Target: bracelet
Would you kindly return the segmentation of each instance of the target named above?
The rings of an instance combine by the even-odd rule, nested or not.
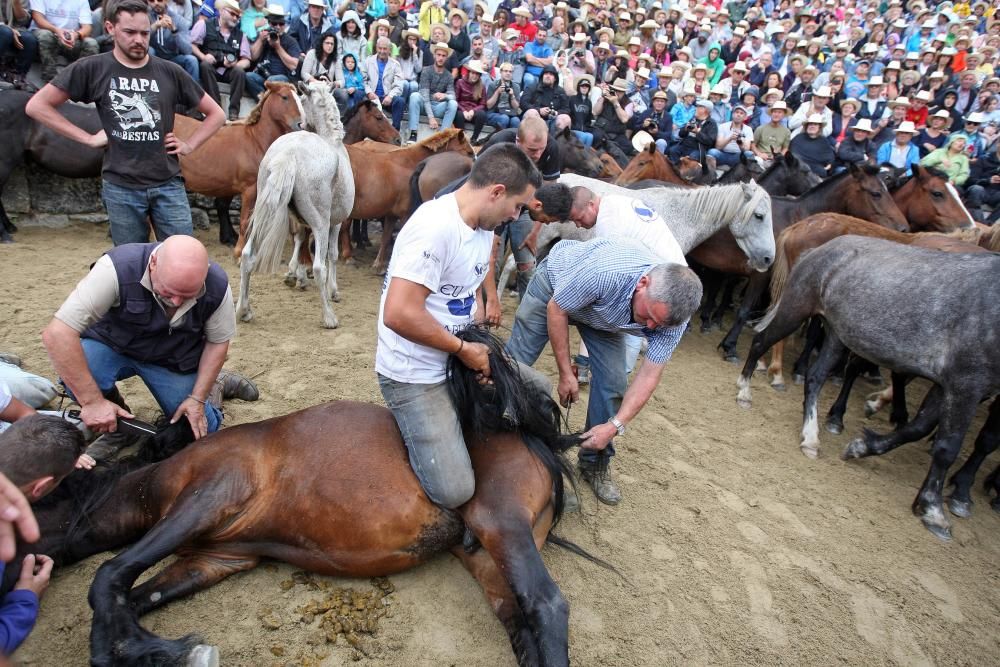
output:
[[[458,350],[454,353],[452,354],[456,355],[460,354],[462,350],[464,347],[464,339],[460,339],[460,346]]]
[[[189,394],[188,397],[189,398],[203,405],[207,405],[207,401],[205,400],[200,399],[192,394]]]

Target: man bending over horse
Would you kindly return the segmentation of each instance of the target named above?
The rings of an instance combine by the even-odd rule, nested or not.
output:
[[[73,140],[96,149],[107,147],[102,166],[102,195],[110,222],[114,245],[146,242],[150,236],[146,218],[150,217],[159,240],[174,234],[193,234],[192,219],[178,159],[196,149],[226,121],[222,110],[183,69],[173,63],[149,56],[150,18],[144,0],[121,0],[107,3],[105,27],[114,40],[114,51],[81,59],[62,71],[27,103],[26,113],[38,122]],[[56,109],[68,100],[96,104],[103,129],[92,135],[73,124]],[[175,106],[198,109],[206,118],[197,131],[185,141],[173,134]]]
[[[569,344],[569,323],[575,323],[590,355],[592,377],[585,432],[579,456],[579,468],[600,501],[612,505],[619,503],[622,493],[610,475],[609,464],[614,452],[613,437],[624,435],[628,423],[638,414],[658,385],[664,365],[681,339],[686,323],[698,306],[702,295],[701,283],[689,267],[664,261],[639,242],[622,238],[599,238],[587,242],[561,240],[538,266],[518,309],[507,349],[516,361],[532,365],[550,341],[559,371],[558,395],[564,407],[579,399],[579,385],[571,363]],[[645,358],[627,392],[624,335],[644,336],[649,344]],[[591,202],[587,204],[586,218],[597,215]]]
[[[233,396],[256,401],[258,390],[248,379],[221,370],[236,329],[235,311],[227,274],[218,264],[209,261],[205,247],[192,236],[172,236],[162,243],[130,244],[116,247],[100,258],[76,287],[41,334],[53,366],[81,407],[81,418],[93,432],[115,433],[118,417],[132,417],[116,388],[116,382],[138,374],[172,423],[186,416],[197,439],[220,428],[222,420],[221,398]],[[107,451],[94,444],[87,452],[97,460],[113,455],[125,443],[115,438],[104,438]]]
[[[397,420],[413,469],[431,501],[446,508],[458,508],[471,498],[475,490],[474,474],[457,413],[445,385],[447,357],[454,355],[469,368],[488,378],[491,370],[486,345],[462,342],[455,334],[483,317],[480,287],[487,274],[495,227],[516,218],[532,198],[542,179],[531,159],[514,144],[505,144],[483,151],[476,161],[468,180],[454,192],[427,202],[420,206],[400,232],[389,265],[379,311],[376,368],[383,397]]]
[[[73,471],[75,463],[82,454],[84,442],[82,434],[72,425],[56,416],[32,415],[19,420],[0,435],[0,472],[31,502],[37,501],[55,488],[64,477]],[[21,564],[20,574],[14,587],[0,602],[0,653],[7,655],[13,653],[33,629],[38,614],[40,598],[48,585],[53,565],[52,558],[41,554],[27,554]],[[0,560],[0,580],[3,579],[5,564]]]

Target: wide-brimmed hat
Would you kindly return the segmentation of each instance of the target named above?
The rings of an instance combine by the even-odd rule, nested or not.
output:
[[[829,86],[823,86],[819,87],[813,94],[814,97],[824,97],[828,98],[832,97],[832,92]]]
[[[880,86],[884,85],[884,79],[880,76],[875,76],[870,78],[866,84],[866,86]]]
[[[530,19],[532,16],[531,12],[526,8],[522,7],[518,7],[512,10],[512,14]]]
[[[470,60],[465,64],[465,68],[469,71],[478,73],[482,75],[486,74],[481,61],[477,60]]]
[[[284,19],[286,15],[285,13],[285,9],[282,5],[278,4],[268,4],[264,11],[265,15],[269,18],[280,18]]]
[[[242,10],[237,0],[219,0],[216,4],[216,9],[226,9],[238,15],[242,14]]]
[[[841,111],[846,103],[847,104],[854,105],[855,111],[859,110],[861,106],[859,101],[856,98],[850,97],[842,100],[840,103]]]
[[[577,77],[577,80],[575,86],[578,91],[580,86],[585,84],[593,88],[594,84],[594,76],[587,74],[582,74]]]
[[[709,94],[716,94],[726,96],[728,92],[727,88],[721,82],[716,84],[710,89]]]
[[[448,18],[449,22],[452,17],[457,15],[461,17],[463,24],[468,22],[468,16],[465,11],[458,8],[452,8],[448,13]]]
[[[655,142],[655,139],[647,132],[643,130],[638,130],[633,136],[631,142],[633,147],[637,152],[641,152],[647,148],[651,144]]]
[[[787,112],[788,110],[787,104],[782,100],[778,100],[770,104],[769,111],[773,112],[775,110],[783,110]]]
[[[661,90],[656,90],[651,97],[651,100],[661,99],[665,100],[665,101],[669,99],[665,91]]]
[[[308,0],[307,5],[319,7],[324,9],[328,6],[324,0]]]
[[[977,111],[969,114],[965,119],[965,123],[975,123],[982,124],[986,122],[986,116],[982,113]]]
[[[946,120],[951,120],[951,114],[945,109],[939,109],[938,111],[928,117],[930,118],[940,118]]]
[[[429,35],[433,35],[436,28],[440,28],[442,30],[447,34],[450,34],[450,27],[444,23],[437,22],[431,24],[429,30]]]
[[[610,52],[612,48],[610,43],[606,41],[602,41],[594,48],[598,50],[602,49],[606,50]]]
[[[507,41],[514,40],[518,39],[520,36],[520,32],[513,28],[507,28],[502,35],[503,40]]]
[[[656,78],[668,78],[673,79],[673,74],[670,67],[664,66],[659,69],[656,74]]]
[[[872,132],[873,130],[870,119],[866,118],[858,120],[855,125],[850,128],[853,131],[859,131]]]
[[[733,72],[741,72],[745,73],[749,71],[746,65],[743,61],[737,61],[730,70]]]
[[[900,96],[893,100],[888,102],[887,106],[890,108],[894,108],[897,106],[903,106],[910,107],[911,105],[909,99],[905,96]]]
[[[767,89],[764,94],[762,99],[766,99],[768,97],[772,95],[777,95],[779,100],[783,98],[784,94],[783,90],[777,88]]]
[[[893,130],[895,134],[896,133],[903,133],[916,134],[917,130],[913,122],[909,121],[903,121],[897,128]]]
[[[411,36],[417,37],[419,39],[421,36],[418,30],[410,28],[406,28],[401,32],[400,37],[401,41],[404,42]]]
[[[571,41],[576,42],[585,42],[589,40],[588,34],[584,33],[576,33],[571,37]]]
[[[488,23],[492,25],[496,23],[495,15],[491,13],[487,13],[481,16],[479,20],[480,24],[484,23]]]
[[[915,95],[915,99],[920,100],[924,102],[930,102],[933,98],[930,91],[922,90]]]
[[[627,11],[621,11],[618,15],[618,20],[621,21],[623,20],[631,22],[632,18],[629,12]]]
[[[826,120],[822,114],[815,113],[808,116],[805,122],[805,125],[813,124],[826,125]]]
[[[707,71],[708,69],[707,65],[705,63],[699,62],[693,66],[692,71],[698,70],[702,70]]]
[[[437,42],[430,49],[433,55],[442,50],[449,56],[453,53],[453,50],[449,47],[447,43],[443,42]]]
[[[640,24],[639,29],[642,30],[646,29],[650,29],[654,30],[659,28],[658,24],[653,19],[649,19]]]
[[[946,76],[943,72],[939,71],[935,71],[930,74],[928,78],[930,79],[941,78],[945,78]]]
[[[618,78],[610,86],[613,90],[621,92],[628,92],[628,83],[626,79]]]
[[[710,110],[714,110],[714,105],[709,100],[701,99],[696,102],[696,107],[701,107],[706,108]]]
[[[628,44],[630,46],[634,45],[637,46],[641,46],[641,39],[637,36],[633,36],[629,39]]]
[[[651,78],[651,72],[648,68],[644,67],[640,67],[635,73],[635,77],[642,77],[648,80]]]

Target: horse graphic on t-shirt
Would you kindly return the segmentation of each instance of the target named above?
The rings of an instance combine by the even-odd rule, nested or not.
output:
[[[117,118],[122,130],[132,130],[137,128],[146,127],[152,130],[156,130],[156,125],[160,118],[159,112],[148,103],[141,92],[137,92],[127,95],[115,90],[109,90],[108,94],[111,102],[111,107]]]

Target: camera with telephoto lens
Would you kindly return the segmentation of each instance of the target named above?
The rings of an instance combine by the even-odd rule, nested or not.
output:
[[[575,58],[583,58],[585,53],[586,52],[582,49],[577,49],[573,54]]]
[[[224,61],[229,64],[236,62],[236,57],[234,54],[230,53],[226,53],[224,57]]]

